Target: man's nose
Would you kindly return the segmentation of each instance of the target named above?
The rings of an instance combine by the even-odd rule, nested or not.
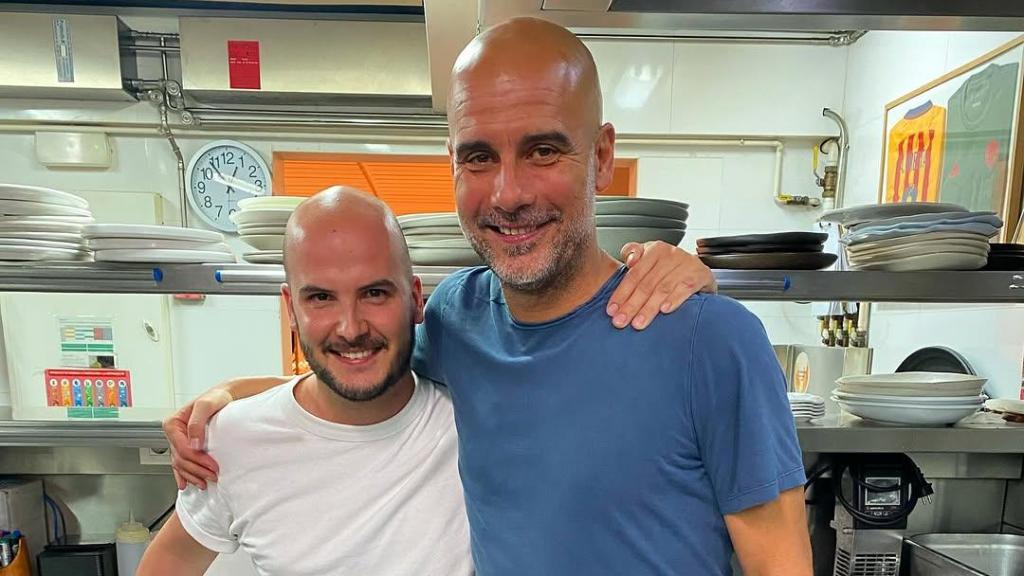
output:
[[[343,306],[337,323],[335,327],[335,334],[351,343],[367,332],[369,328],[367,323],[360,313],[358,304],[352,303]]]
[[[519,168],[515,163],[503,162],[496,180],[491,200],[492,206],[512,215],[523,207],[531,205],[535,202],[535,195],[521,186],[522,178]]]

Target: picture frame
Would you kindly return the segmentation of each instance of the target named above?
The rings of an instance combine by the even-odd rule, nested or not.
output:
[[[1024,140],[1021,128],[1024,116],[1024,37],[1023,35],[887,104],[883,120],[883,144],[878,199],[879,204],[914,201],[954,203],[972,210],[991,210],[1005,222],[997,240],[1004,243],[1021,237],[1022,186],[1024,182]]]

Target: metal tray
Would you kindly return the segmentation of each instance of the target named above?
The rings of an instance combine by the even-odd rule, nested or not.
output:
[[[1019,576],[1024,574],[1024,536],[1004,534],[923,534],[905,540],[911,576]]]

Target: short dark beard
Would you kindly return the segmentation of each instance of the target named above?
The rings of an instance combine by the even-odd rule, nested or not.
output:
[[[349,386],[335,377],[326,366],[320,364],[313,353],[313,348],[299,335],[300,347],[310,368],[321,382],[337,395],[349,401],[356,402],[368,402],[380,397],[389,390],[403,378],[410,373],[411,360],[415,339],[415,325],[410,325],[409,337],[403,346],[399,348],[390,368],[383,380],[368,388],[357,388]],[[326,354],[330,352],[326,350],[322,351]]]

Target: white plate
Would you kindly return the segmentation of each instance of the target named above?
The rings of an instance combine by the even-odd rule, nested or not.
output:
[[[789,392],[787,395],[790,402],[793,403],[805,402],[817,404],[824,404],[824,398],[817,395],[807,393],[793,392]]]
[[[242,255],[242,259],[248,262],[256,264],[281,264],[283,261],[283,253],[278,251],[268,251],[263,253],[259,252],[254,252]]]
[[[81,230],[88,223],[45,221],[47,222],[22,222],[10,221],[8,222],[0,222],[0,233],[11,234],[29,233],[36,234],[51,234],[55,233],[74,234],[81,237]]]
[[[148,250],[106,250],[94,252],[95,261],[116,262],[168,263],[232,263],[236,261],[232,254],[222,252],[191,250],[173,250],[152,249]]]
[[[465,238],[454,238],[430,240],[416,236],[407,238],[407,244],[409,248],[429,248],[444,249],[448,248],[463,249],[467,249],[472,250],[472,247]]]
[[[940,405],[923,407],[906,404],[885,404],[845,401],[834,397],[834,400],[846,411],[866,419],[884,423],[910,425],[929,426],[938,426],[952,424],[978,411],[979,405],[952,406]]]
[[[89,259],[89,252],[78,250],[59,248],[39,248],[17,247],[0,247],[0,260],[17,261],[80,261]]]
[[[837,389],[832,392],[834,397],[847,401],[857,401],[890,404],[925,405],[951,405],[984,404],[985,396],[922,396],[909,398],[904,396],[881,395],[849,392]]]
[[[251,225],[249,226],[239,226],[237,230],[239,235],[279,235],[283,236],[286,232],[286,226],[273,226]]]
[[[293,209],[281,208],[270,208],[264,209],[243,210],[230,215],[228,218],[238,226],[258,225],[269,226],[284,226],[293,212]]]
[[[459,227],[459,222],[458,215],[454,213],[435,213],[431,214],[413,214],[402,216],[398,218],[400,225],[403,230],[407,229],[427,227]]]
[[[410,247],[409,252],[413,264],[418,265],[461,266],[472,266],[481,265],[482,261],[475,251],[470,248],[450,248]]]
[[[57,248],[75,250],[83,250],[87,249],[80,237],[76,240],[68,241],[51,240],[29,239],[0,239],[0,245],[9,248],[21,247],[34,248]]]
[[[404,228],[402,233],[407,237],[412,237],[424,235],[441,235],[464,236],[462,229],[458,226],[424,226],[420,227]]]
[[[856,245],[867,242],[903,237],[914,237],[922,234],[934,232],[950,232],[971,233],[981,235],[985,237],[994,237],[998,232],[1000,228],[987,223],[977,222],[969,222],[965,223],[955,223],[951,224],[941,223],[921,227],[872,230],[865,230],[845,235],[841,239],[841,243],[849,245]]]
[[[49,215],[0,215],[0,224],[24,225],[31,224],[51,224],[55,223],[62,224],[70,224],[80,226],[90,224],[96,222],[92,216],[71,216]]]
[[[0,214],[13,215],[40,216],[68,216],[91,217],[91,213],[87,208],[83,208],[38,202],[0,199]]]
[[[88,246],[94,250],[140,250],[159,249],[182,250],[195,250],[231,253],[230,247],[223,243],[196,242],[184,240],[168,240],[137,238],[96,238],[88,241]]]
[[[832,222],[847,226],[851,226],[865,222],[918,214],[966,211],[964,207],[954,204],[947,204],[915,202],[913,203],[873,204],[856,206],[826,211],[818,220],[824,222]]]
[[[68,232],[23,231],[6,231],[0,227],[0,241],[15,239],[21,239],[44,240],[82,244],[84,240],[80,233]]]
[[[259,250],[282,250],[284,242],[284,235],[249,235],[240,235],[241,240],[247,244]]]
[[[306,200],[306,197],[296,196],[263,196],[247,198],[237,201],[238,209],[244,211],[258,209],[274,208],[294,210],[300,204]]]
[[[907,250],[894,253],[889,253],[874,255],[849,255],[849,262],[855,266],[868,265],[878,263],[886,263],[905,260],[904,259],[932,254],[963,254],[981,257],[987,259],[989,255],[989,248],[985,246],[966,247],[968,246],[951,247],[943,249],[931,250],[927,246],[916,248],[911,247]]]
[[[1024,415],[1024,401],[1020,400],[1004,398],[990,399],[985,403],[985,407],[994,410],[1002,412],[1011,412],[1011,413]]]
[[[858,264],[851,262],[852,267],[861,270],[880,270],[897,272],[935,270],[977,270],[987,265],[987,257],[975,254],[951,253],[938,253],[917,256],[901,257]]]
[[[967,211],[953,211],[947,212],[902,216],[885,219],[863,224],[852,228],[854,231],[873,230],[910,229],[938,224],[951,224],[973,222],[987,223],[994,226],[1001,226],[1002,222],[994,212],[988,211],[971,212]]]
[[[225,238],[218,232],[189,228],[184,228],[172,226],[163,226],[128,224],[93,224],[83,228],[83,236],[88,239],[97,238],[141,238],[157,240],[183,240],[209,243],[222,242]]]
[[[10,184],[0,184],[0,199],[27,201],[89,209],[89,204],[84,198],[65,192],[48,188]]]
[[[931,252],[956,251],[966,249],[975,251],[982,250],[987,254],[990,249],[989,239],[979,236],[975,236],[968,239],[957,239],[930,241],[920,241],[893,246],[871,247],[854,247],[848,250],[849,256],[858,258],[891,255],[916,255]]]
[[[971,375],[930,372],[903,372],[892,374],[881,374],[846,376],[838,379],[837,384],[842,391],[865,394],[878,394],[894,396],[978,396],[982,391],[987,379]]]

